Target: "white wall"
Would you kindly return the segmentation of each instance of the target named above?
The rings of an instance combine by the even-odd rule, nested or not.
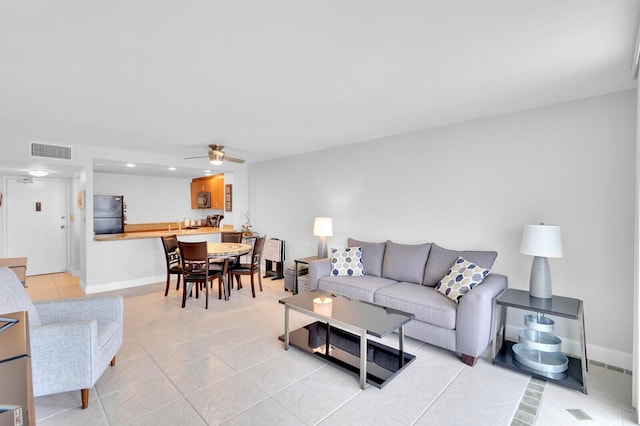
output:
[[[518,253],[523,224],[543,222],[563,226],[564,258],[550,259],[554,294],[584,299],[585,305],[586,331],[590,358],[631,369],[632,346],[634,190],[635,152],[636,94],[634,90],[469,122],[251,165],[249,169],[249,207],[254,226],[259,232],[286,240],[287,261],[316,253],[317,239],[311,235],[314,215],[334,217],[334,236],[329,241],[330,246],[342,246],[348,236],[374,241],[392,240],[401,243],[434,242],[450,249],[487,249],[499,251],[493,270],[508,276],[510,288],[527,289],[532,258]],[[568,325],[559,324],[559,334],[576,340],[577,332]]]

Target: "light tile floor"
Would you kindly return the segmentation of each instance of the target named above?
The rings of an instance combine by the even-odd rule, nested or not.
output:
[[[407,350],[417,356],[416,361],[381,390],[371,386],[362,391],[355,377],[313,356],[294,349],[285,352],[278,338],[283,329],[283,307],[278,300],[291,294],[284,291],[282,280],[264,279],[264,290],[253,299],[248,288],[234,290],[230,302],[219,301],[216,293],[211,296],[209,310],[204,310],[204,299],[189,299],[185,309],[180,309],[180,293],[173,287],[168,297],[164,297],[164,283],[111,292],[125,297],[125,325],[124,342],[114,367],[109,368],[91,391],[89,409],[80,409],[80,391],[35,398],[37,425],[314,425],[372,425],[579,425],[584,423],[604,425],[636,425],[636,412],[631,406],[631,375],[591,364],[588,375],[589,395],[548,383],[492,365],[488,350],[473,369],[464,365],[455,354],[408,338]],[[67,273],[28,277],[28,292],[33,300],[84,297],[76,279]],[[303,326],[309,318],[291,311],[292,326]],[[531,387],[542,395],[540,404],[530,403]]]

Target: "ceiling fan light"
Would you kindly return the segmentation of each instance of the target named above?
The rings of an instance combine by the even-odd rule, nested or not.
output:
[[[210,156],[210,163],[213,165],[218,166],[223,164],[223,156],[214,154]]]

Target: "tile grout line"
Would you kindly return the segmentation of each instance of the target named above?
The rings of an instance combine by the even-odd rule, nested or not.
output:
[[[511,426],[530,426],[535,425],[540,406],[542,401],[542,397],[545,389],[546,381],[532,377],[531,376],[519,403],[513,418],[511,422]]]

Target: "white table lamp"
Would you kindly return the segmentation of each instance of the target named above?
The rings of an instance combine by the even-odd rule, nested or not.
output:
[[[318,251],[317,256],[319,259],[328,257],[326,237],[334,235],[333,234],[332,218],[326,217],[315,217],[314,222],[313,231],[313,235],[319,237],[318,247]]]
[[[539,298],[548,299],[552,297],[552,288],[550,271],[547,258],[559,258],[563,256],[560,226],[547,225],[542,224],[538,225],[525,225],[522,236],[521,253],[534,256],[531,272],[529,292],[531,296]]]

